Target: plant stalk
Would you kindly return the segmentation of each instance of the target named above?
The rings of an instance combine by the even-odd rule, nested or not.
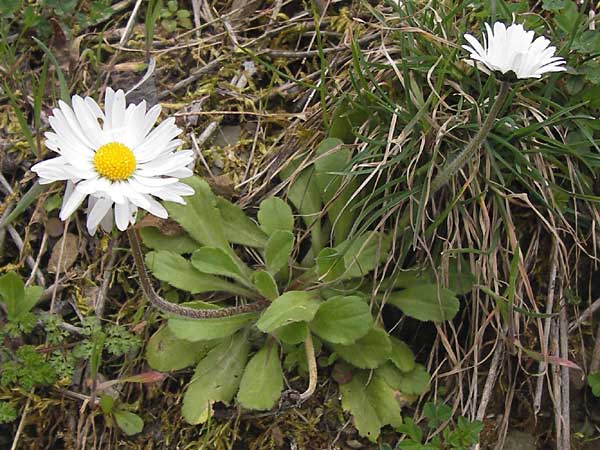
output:
[[[473,156],[481,146],[493,127],[497,116],[505,102],[509,92],[510,86],[510,82],[502,81],[500,85],[500,90],[492,107],[487,117],[484,121],[479,131],[467,146],[455,159],[448,163],[434,179],[431,184],[429,196],[434,194],[449,182],[450,178],[460,170]]]
[[[259,311],[265,309],[270,303],[265,300],[259,300],[253,303],[237,306],[214,309],[196,309],[179,305],[168,301],[159,296],[155,291],[147,272],[140,243],[138,232],[132,227],[128,227],[127,232],[134,260],[139,276],[140,284],[145,295],[151,304],[162,312],[190,319],[204,319],[228,317],[240,314]]]
[[[309,372],[309,384],[306,391],[300,394],[299,401],[303,402],[312,396],[316,389],[317,383],[317,366],[314,347],[311,332],[309,331],[306,339],[304,343]]]

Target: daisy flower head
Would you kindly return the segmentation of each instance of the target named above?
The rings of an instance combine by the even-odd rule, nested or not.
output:
[[[556,47],[550,45],[550,41],[545,36],[539,36],[534,41],[534,32],[525,30],[521,24],[513,24],[508,27],[500,22],[495,22],[492,28],[489,24],[485,24],[487,35],[483,34],[483,46],[472,34],[465,34],[465,38],[469,45],[461,46],[470,53],[469,63],[477,65],[478,68],[486,73],[499,72],[501,78],[518,78],[516,79],[539,78],[544,74],[551,72],[558,72],[566,70],[564,66],[565,62],[563,58],[555,56]]]
[[[188,166],[193,160],[192,150],[175,151],[184,142],[176,137],[182,132],[175,124],[175,118],[168,118],[155,127],[161,109],[159,104],[147,110],[146,102],[126,105],[125,92],[106,88],[104,112],[91,97],[83,98],[77,95],[72,97],[72,107],[59,100],[59,108],[54,108],[48,122],[53,130],[45,133],[45,145],[60,156],[36,164],[30,169],[38,174],[40,184],[47,184],[56,181],[68,181],[60,213],[61,220],[66,220],[88,197],[87,220],[87,230],[93,236],[99,225],[108,232],[113,228],[113,221],[121,232],[134,222],[139,207],[160,218],[167,218],[168,212],[155,198],[185,204],[183,197],[194,193],[193,189],[178,180],[192,175],[192,170]]]

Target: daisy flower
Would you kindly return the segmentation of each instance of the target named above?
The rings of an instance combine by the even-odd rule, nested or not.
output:
[[[513,24],[508,27],[500,22],[495,22],[493,28],[486,22],[487,37],[483,35],[483,46],[473,35],[465,34],[465,38],[469,44],[461,46],[470,53],[471,63],[476,64],[479,69],[487,73],[497,71],[504,75],[513,72],[518,79],[539,78],[544,74],[550,72],[557,72],[567,70],[564,66],[565,61],[563,58],[554,56],[556,48],[550,45],[550,41],[542,35],[534,39],[534,32],[525,30],[521,24]]]
[[[60,100],[58,108],[53,109],[49,122],[53,132],[45,132],[45,145],[60,156],[36,164],[30,169],[38,174],[40,184],[47,184],[56,181],[68,181],[59,218],[65,221],[89,196],[87,212],[87,229],[92,236],[99,225],[108,232],[112,229],[114,220],[118,229],[122,231],[135,222],[139,207],[160,218],[167,218],[168,212],[155,198],[185,204],[183,197],[194,193],[193,189],[178,180],[192,175],[192,170],[188,166],[193,160],[192,150],[174,151],[184,142],[176,137],[182,132],[175,124],[175,118],[168,118],[154,128],[161,109],[159,104],[147,110],[145,101],[127,106],[124,91],[106,88],[104,112],[91,97],[72,96],[72,107]]]

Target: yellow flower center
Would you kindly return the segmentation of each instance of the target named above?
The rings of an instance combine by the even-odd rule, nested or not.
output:
[[[132,175],[136,167],[136,162],[135,157],[131,149],[124,145],[118,142],[111,142],[101,146],[97,149],[93,159],[94,167],[99,174],[113,181],[126,180]]]

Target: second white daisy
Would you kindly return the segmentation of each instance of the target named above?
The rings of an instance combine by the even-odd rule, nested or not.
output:
[[[165,218],[169,215],[166,210],[155,198],[185,204],[183,197],[194,193],[193,189],[178,180],[192,175],[192,170],[188,166],[193,160],[192,150],[175,151],[184,142],[176,137],[182,132],[175,124],[175,118],[168,118],[153,129],[161,110],[158,104],[147,111],[145,101],[127,106],[123,90],[114,91],[107,87],[105,98],[105,111],[90,97],[83,98],[76,95],[72,97],[72,107],[61,101],[49,119],[50,125],[54,131],[45,133],[47,147],[56,152],[59,156],[36,164],[31,169],[39,175],[41,184],[62,180],[68,181],[60,214],[61,220],[66,220],[89,195],[87,227],[90,234],[94,234],[99,224],[108,231],[112,228],[113,218],[119,230],[124,231],[134,221],[139,207],[158,217]]]
[[[521,24],[513,24],[508,27],[500,22],[495,22],[492,29],[486,22],[487,37],[483,35],[483,45],[473,36],[466,33],[464,37],[470,45],[461,46],[470,53],[470,58],[479,68],[488,73],[495,71],[506,74],[512,71],[518,79],[539,78],[546,73],[564,71],[565,60],[560,57],[554,56],[556,49],[546,37],[540,36],[534,40],[534,32],[525,30]]]

